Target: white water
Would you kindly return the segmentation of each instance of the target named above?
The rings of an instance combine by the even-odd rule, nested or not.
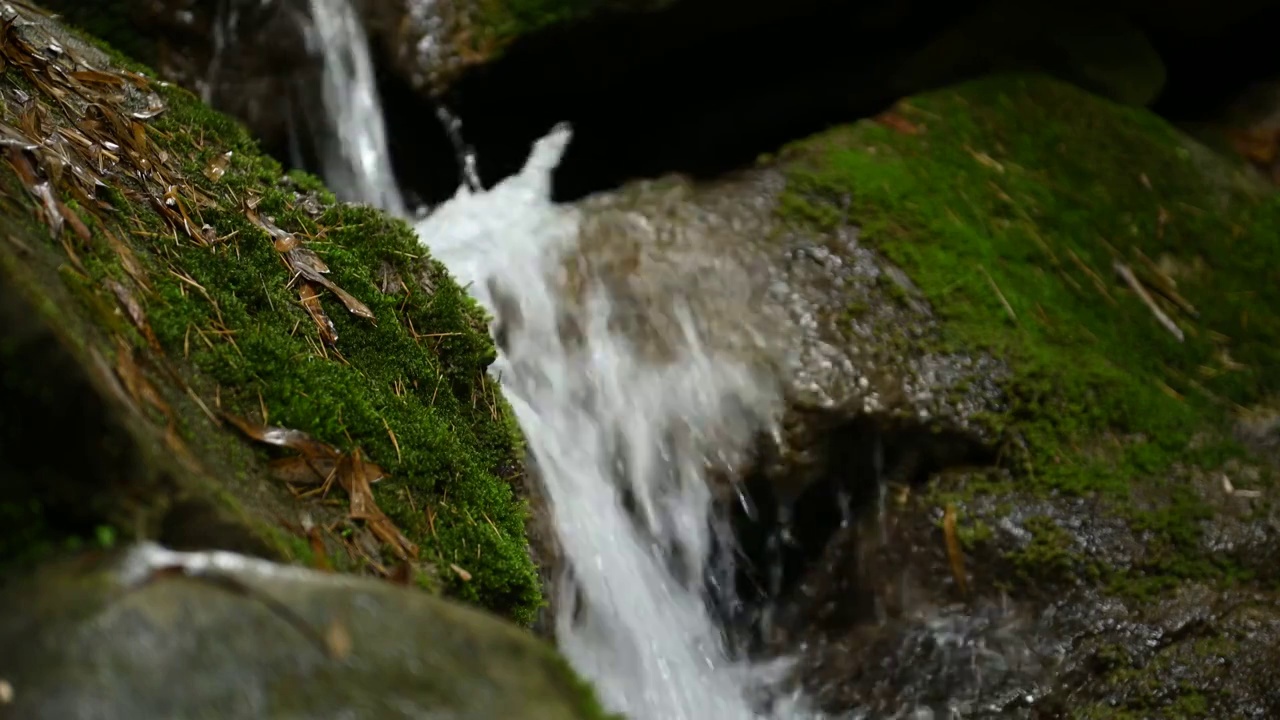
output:
[[[322,54],[323,66],[322,94],[325,112],[325,129],[320,140],[322,171],[327,184],[342,200],[371,204],[399,216],[405,215],[404,203],[391,168],[384,118],[377,93],[372,61],[364,28],[349,0],[310,0],[312,32]]]
[[[518,417],[549,503],[558,542],[571,573],[558,593],[556,632],[559,645],[576,669],[594,682],[607,706],[633,720],[749,720],[765,717],[751,701],[780,678],[779,666],[751,666],[731,660],[708,609],[702,579],[712,551],[711,496],[705,473],[710,461],[724,462],[772,423],[781,406],[777,383],[739,359],[719,353],[698,333],[691,308],[678,297],[666,308],[674,317],[648,318],[668,332],[657,340],[667,350],[658,361],[615,327],[615,311],[634,319],[659,312],[658,308],[620,307],[600,279],[580,278],[581,295],[569,291],[568,262],[578,254],[581,226],[578,211],[551,203],[551,176],[570,139],[568,127],[558,127],[536,144],[523,170],[487,191],[481,189],[473,154],[461,139],[458,120],[442,110],[439,118],[454,141],[462,163],[462,184],[455,197],[417,224],[418,236],[505,328],[505,342],[494,368]],[[324,179],[342,199],[366,202],[403,216],[406,210],[391,172],[383,121],[364,32],[348,0],[311,0],[313,29],[323,53],[326,132],[321,140]],[[799,718],[796,708],[776,705],[768,717]],[[635,500],[632,512],[624,508],[624,494]]]
[[[775,382],[731,358],[716,355],[696,332],[687,306],[675,298],[676,331],[661,341],[676,351],[653,361],[609,323],[618,300],[600,281],[584,278],[582,300],[572,303],[566,261],[578,252],[580,218],[576,209],[551,203],[551,174],[570,139],[570,129],[561,125],[536,144],[523,170],[486,192],[464,188],[416,227],[422,241],[504,326],[505,344],[494,367],[517,414],[550,503],[555,529],[574,579],[561,588],[556,630],[559,645],[574,666],[595,683],[607,705],[634,720],[744,720],[761,717],[749,699],[772,680],[770,669],[732,663],[709,613],[700,578],[711,549],[710,494],[704,473],[709,460],[748,442],[753,432],[772,422],[780,404]],[[622,488],[634,495],[637,510],[629,514],[623,507]],[[684,559],[678,578],[667,561],[674,552]],[[774,710],[770,717],[798,717],[796,710]],[[576,318],[576,334],[564,330]]]

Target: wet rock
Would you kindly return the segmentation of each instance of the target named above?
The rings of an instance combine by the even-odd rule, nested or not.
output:
[[[1002,406],[978,417],[1001,427],[992,467],[942,471],[863,516],[862,527],[837,533],[778,615],[774,649],[804,648],[812,691],[836,709],[886,710],[919,706],[936,714],[956,711],[967,717],[1105,717],[1127,712],[1144,717],[1266,717],[1275,703],[1263,673],[1235,664],[1224,684],[1222,658],[1270,656],[1275,614],[1274,548],[1280,534],[1270,500],[1277,477],[1264,452],[1265,412],[1223,413],[1219,391],[1231,394],[1240,408],[1264,405],[1276,377],[1216,391],[1187,377],[1189,357],[1239,368],[1229,356],[1251,345],[1258,367],[1270,367],[1271,325],[1240,327],[1235,312],[1272,314],[1260,304],[1225,311],[1212,305],[1226,288],[1248,282],[1246,265],[1219,265],[1213,278],[1185,271],[1192,258],[1216,253],[1210,242],[1176,234],[1170,222],[1243,223],[1240,242],[1265,255],[1277,209],[1274,198],[1242,169],[1149,118],[1135,118],[1080,92],[1034,80],[992,79],[908,101],[880,121],[793,147],[789,180],[808,227],[823,226],[832,238],[857,223],[875,248],[898,261],[936,313],[943,336],[1002,348],[1004,375],[994,380]],[[1126,250],[1067,240],[1075,201],[1050,203],[1027,172],[1070,194],[1066,178],[1102,183],[1096,158],[1077,173],[1075,155],[1124,137],[1125,169],[1144,168],[1118,210],[1122,215],[1151,202],[1151,231],[1131,233]],[[1151,309],[1089,268],[1106,261],[1148,263],[1147,284],[1177,276],[1178,292],[1196,295],[1196,315],[1172,309],[1192,331],[1229,322],[1243,343],[1224,353],[1202,339],[1176,341],[1151,316]],[[1098,356],[1128,368],[1126,376],[1089,387],[1069,380]],[[1174,220],[1161,212],[1182,190],[1193,187],[1211,214]],[[1061,102],[1088,116],[1070,141],[1045,124]],[[1052,360],[1064,345],[1035,345],[1084,326],[1092,336],[1085,346]],[[1092,234],[1116,222],[1104,201],[1095,200],[1085,225]],[[873,596],[860,612],[829,612],[858,589]],[[1021,265],[1004,253],[1018,243],[1010,233],[1031,238],[1035,248]],[[1157,387],[1140,415],[1114,413],[1147,393],[1145,382]],[[971,126],[937,125],[951,115],[942,106],[963,112]],[[1256,634],[1238,631],[1234,612],[1243,606]],[[1126,658],[1118,663],[1099,659],[1097,642]],[[1149,188],[1151,168],[1162,166],[1166,182]],[[1087,317],[1101,305],[1110,308],[1101,323]],[[937,187],[955,182],[954,204]],[[1074,270],[1054,272],[1061,252]],[[1020,150],[1004,144],[1016,125]],[[1093,332],[1123,325],[1108,341]],[[877,647],[861,661],[855,647]],[[1015,333],[1016,343],[1001,344],[1002,333]],[[1185,381],[1189,396],[1168,386]],[[1104,191],[1115,199],[1125,182]]]
[[[1009,371],[1000,360],[984,353],[943,350],[935,313],[903,271],[863,241],[853,225],[830,235],[815,233],[779,214],[786,180],[777,168],[763,168],[701,186],[679,177],[636,183],[619,191],[589,198],[576,206],[582,214],[582,254],[568,262],[569,286],[578,294],[598,284],[609,297],[614,329],[627,335],[656,362],[677,361],[688,339],[679,320],[691,318],[701,347],[735,365],[754,367],[766,392],[776,392],[785,406],[775,432],[744,448],[742,436],[727,435],[710,446],[720,448],[717,477],[739,479],[715,486],[736,536],[736,552],[747,558],[735,581],[737,610],[725,608],[731,624],[749,634],[767,632],[769,607],[804,592],[799,583],[828,547],[853,517],[880,502],[886,487],[910,488],[945,468],[990,463],[995,438],[978,417],[1000,412],[1005,405],[999,384]],[[849,593],[866,596],[868,576],[855,559]],[[811,608],[784,610],[801,626],[817,622]],[[844,615],[866,620],[868,606],[850,603]]]
[[[555,651],[513,625],[419,591],[371,579],[358,579],[276,565],[224,553],[181,554],[145,544],[105,556],[86,557],[48,565],[33,577],[12,579],[0,591],[0,677],[8,691],[0,700],[0,714],[21,718],[302,717],[457,718],[525,717],[546,720],[598,720],[604,717],[589,693]]]
[[[1276,620],[1275,553],[1280,532],[1271,499],[1278,475],[1269,461],[1276,333],[1270,295],[1231,296],[1230,287],[1256,287],[1250,257],[1271,257],[1280,205],[1259,179],[1158,121],[1044,77],[993,77],[907,100],[880,117],[795,144],[752,170],[708,184],[671,177],[582,201],[585,256],[574,270],[611,288],[617,303],[669,313],[684,305],[727,340],[718,351],[773,372],[786,405],[777,439],[762,440],[755,457],[721,471],[738,479],[745,501],[725,487],[724,506],[737,507],[738,606],[723,608],[726,622],[750,653],[799,655],[801,683],[830,711],[1028,718],[1084,717],[1266,717],[1276,702],[1266,678]],[[1131,262],[1185,331],[1179,343],[1110,267]],[[618,325],[661,351],[667,319]],[[1242,256],[1236,263],[1209,239],[1232,224]],[[1180,201],[1205,209],[1203,213],[1170,211]]]

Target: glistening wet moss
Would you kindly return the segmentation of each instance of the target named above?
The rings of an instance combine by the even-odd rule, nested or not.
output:
[[[160,88],[168,110],[147,124],[153,140],[179,162],[186,181],[214,200],[213,207],[186,206],[196,225],[209,225],[220,240],[206,248],[170,227],[150,208],[115,195],[116,214],[107,222],[134,247],[153,287],[142,304],[167,356],[176,361],[208,405],[251,418],[300,429],[342,449],[359,448],[391,476],[374,487],[376,499],[398,527],[419,545],[448,593],[528,624],[541,603],[538,580],[525,546],[525,507],[512,488],[521,474],[522,446],[511,412],[484,371],[495,355],[484,313],[420,246],[408,225],[369,208],[337,205],[326,195],[315,218],[302,207],[300,192],[322,189],[317,180],[300,174],[283,183],[280,165],[261,153],[241,125],[205,107],[185,90]],[[289,273],[266,235],[247,219],[244,205],[250,198],[282,228],[296,233],[332,267],[331,279],[368,305],[377,319],[375,323],[353,317],[327,292],[322,301],[338,332],[337,350],[321,351],[315,326],[300,305]],[[120,262],[99,236],[84,257],[93,293],[107,277],[125,278]],[[211,160],[229,150],[233,156],[224,176],[215,182],[204,175]],[[189,432],[204,422],[190,417],[179,423]]]
[[[1227,431],[1234,409],[1251,406],[1280,391],[1280,312],[1280,200],[1231,164],[1210,154],[1146,111],[1119,106],[1038,75],[985,78],[904,101],[882,122],[868,121],[793,145],[782,155],[791,161],[783,213],[790,221],[823,228],[848,219],[862,228],[864,238],[905,270],[928,297],[942,324],[941,346],[985,351],[1007,360],[1014,372],[1006,387],[1010,411],[985,420],[1006,439],[1001,462],[1016,471],[1011,485],[970,488],[996,495],[1027,491],[1099,498],[1149,533],[1151,565],[1120,573],[1119,585],[1135,591],[1166,579],[1231,575],[1231,562],[1200,551],[1200,522],[1210,512],[1189,487],[1169,479],[1175,462],[1210,469],[1243,452]],[[1164,305],[1186,334],[1180,343],[1117,277],[1113,262],[1123,262],[1140,274],[1148,268],[1144,256],[1177,281],[1177,292],[1196,307],[1198,318]]]

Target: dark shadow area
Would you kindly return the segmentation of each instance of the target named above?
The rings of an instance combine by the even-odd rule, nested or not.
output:
[[[852,3],[829,0],[801,0],[785,5],[709,0],[681,3],[662,13],[605,16],[588,23],[555,28],[515,44],[500,61],[472,72],[458,82],[444,100],[463,121],[463,135],[478,151],[481,176],[487,186],[520,169],[532,143],[559,121],[570,121],[576,134],[556,175],[556,199],[569,200],[641,177],[677,172],[710,177],[749,163],[759,155],[834,124],[874,114],[893,101],[898,93],[890,81],[895,66],[973,4],[965,1],[927,9],[921,4]],[[397,145],[398,167],[407,184],[439,199],[438,177],[427,177],[443,146],[435,120],[422,101],[387,77],[382,88]]]
[[[756,470],[741,479],[742,501],[728,509],[728,527],[732,538],[735,559],[731,586],[713,588],[721,618],[729,631],[750,646],[761,639],[763,613],[788,601],[814,566],[824,557],[833,538],[844,537],[846,543],[856,546],[858,533],[875,527],[882,495],[888,487],[920,487],[937,473],[950,469],[989,465],[995,462],[995,451],[963,433],[935,429],[926,424],[873,416],[845,419],[817,414],[807,420],[818,445],[811,450],[818,461],[807,471],[807,477],[781,479]],[[860,622],[873,618],[875,593],[857,592],[844,595],[849,602],[839,610],[845,622]],[[856,547],[842,549],[849,579],[860,576]],[[769,456],[776,451],[767,444],[761,449],[761,469],[773,465]],[[778,490],[783,485],[800,488],[791,498]]]
[[[0,567],[38,562],[53,553],[127,540],[136,531],[151,532],[157,510],[164,515],[155,539],[177,549],[222,549],[271,558],[277,554],[209,501],[183,497],[177,468],[163,458],[170,451],[154,444],[154,437],[136,427],[130,410],[112,394],[109,360],[86,355],[66,333],[75,331],[58,326],[58,316],[49,316],[19,287],[0,278],[0,442]]]
[[[1259,0],[1086,1],[1075,5],[1039,9],[1011,0],[965,0],[945,4],[887,0],[680,0],[661,10],[645,12],[598,11],[585,21],[566,23],[520,38],[494,62],[469,69],[451,85],[441,101],[462,120],[462,136],[476,149],[482,181],[488,186],[518,170],[534,142],[558,122],[569,121],[576,134],[556,175],[555,198],[568,201],[639,178],[678,172],[706,179],[740,168],[798,138],[878,113],[899,98],[996,70],[1041,70],[1097,90],[1130,82],[1126,56],[1147,39],[1165,63],[1168,81],[1154,108],[1173,121],[1210,120],[1252,83],[1280,76],[1280,57],[1269,38],[1280,19],[1280,3]],[[126,3],[129,12],[110,13],[74,0],[49,0],[56,9],[143,61],[167,69],[186,85],[209,82],[216,67],[215,105],[244,121],[283,164],[319,171],[308,128],[324,110],[317,92],[318,60],[305,39],[305,3],[234,1],[245,6],[233,52],[215,53],[210,37],[230,0],[201,5],[186,24],[154,10],[174,3]],[[437,105],[386,62],[398,49],[376,46],[372,47],[396,173],[409,200],[434,204],[450,197],[461,181],[452,139],[436,115]],[[1120,46],[1120,60],[1107,53]]]
[[[0,564],[31,560],[57,548],[53,544],[61,539],[91,537],[96,526],[110,515],[111,494],[127,495],[140,454],[133,438],[62,339],[46,325],[41,315],[18,289],[0,281],[0,419]]]
[[[1072,80],[1078,70],[1068,67],[1043,33],[1064,32],[1055,21],[1037,22],[1035,13],[1003,15],[998,2],[974,0],[939,6],[911,3],[803,0],[779,7],[722,0],[688,0],[660,13],[602,15],[588,22],[557,27],[517,42],[500,60],[464,75],[443,99],[463,122],[463,135],[478,151],[481,178],[487,186],[520,169],[532,143],[559,121],[571,122],[575,136],[555,177],[555,198],[565,202],[636,179],[677,172],[707,179],[744,166],[796,139],[880,112],[900,97],[997,70],[1040,70]],[[1168,83],[1154,109],[1174,121],[1214,116],[1254,81],[1280,76],[1280,53],[1270,52],[1269,29],[1280,25],[1280,5],[1252,12],[1232,8],[1233,21],[1194,29],[1172,25],[1146,3],[1089,3],[1065,12],[1076,19],[1118,12],[1144,31],[1167,65]],[[448,198],[457,184],[457,170],[437,167],[452,150],[429,105],[393,77],[385,77],[382,89],[396,145],[397,169],[408,185],[430,200]],[[1085,19],[1077,32],[1088,34],[1093,26]],[[1183,24],[1189,10],[1179,7]]]
[[[393,169],[409,207],[416,207],[424,203],[434,205],[451,197],[462,182],[460,162],[446,129],[437,116],[437,105],[428,101],[400,75],[390,71],[384,63],[377,63],[375,67],[380,98],[383,104],[389,150]],[[375,58],[387,57],[387,51],[373,46],[372,51]]]
[[[1272,3],[1253,16],[1197,37],[1190,37],[1168,28],[1153,27],[1149,32],[1153,44],[1163,57],[1168,71],[1169,82],[1151,109],[1173,122],[1195,122],[1215,120],[1252,85],[1259,82],[1280,80],[1280,53],[1276,49],[1275,32],[1280,25],[1280,3]]]
[[[228,518],[225,510],[202,498],[190,497],[175,500],[170,504],[161,521],[155,541],[168,548],[180,551],[203,551],[215,549],[272,560],[279,555],[259,538],[246,534],[243,525]]]

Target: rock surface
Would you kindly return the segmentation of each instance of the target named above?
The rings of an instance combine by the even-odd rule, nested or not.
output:
[[[475,610],[389,583],[281,566],[226,553],[173,553],[145,544],[109,555],[61,562],[0,589],[0,679],[8,690],[0,699],[0,716],[19,718],[285,718],[320,717],[433,718],[467,720],[518,717],[533,720],[604,720],[590,692],[554,651],[519,628]]]
[[[643,343],[663,324],[661,312],[687,302],[733,351],[775,366],[789,403],[779,447],[767,447],[745,486],[755,513],[737,517],[738,550],[757,566],[739,577],[739,590],[760,593],[756,612],[728,611],[759,651],[801,654],[803,683],[832,712],[894,713],[910,707],[971,717],[1268,717],[1278,710],[1268,676],[1280,615],[1275,586],[1280,519],[1273,498],[1278,472],[1266,441],[1276,390],[1277,297],[1257,269],[1276,267],[1272,237],[1280,217],[1280,200],[1253,172],[1211,152],[1156,119],[1042,77],[1004,75],[909,99],[877,119],[801,141],[736,178],[700,185],[676,178],[640,183],[584,201],[586,259],[577,268],[607,281],[622,307],[660,308],[659,318],[629,325]],[[1115,267],[1139,277],[1145,302]],[[1175,325],[1176,338],[1147,303]],[[1229,254],[1216,243],[1232,236]]]

